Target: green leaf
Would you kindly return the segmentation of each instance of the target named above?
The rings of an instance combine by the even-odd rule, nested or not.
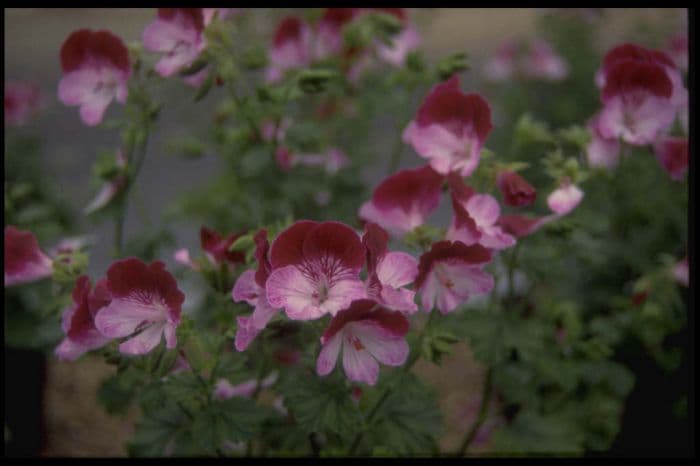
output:
[[[124,414],[128,409],[135,394],[136,387],[134,385],[136,378],[132,372],[128,371],[122,374],[112,376],[104,380],[98,390],[97,395],[98,400],[110,415]]]
[[[497,450],[513,455],[522,454],[549,455],[578,455],[583,453],[583,434],[575,419],[566,414],[559,414],[543,415],[529,409],[525,409],[519,413],[510,425],[496,432],[494,436],[494,443]]]

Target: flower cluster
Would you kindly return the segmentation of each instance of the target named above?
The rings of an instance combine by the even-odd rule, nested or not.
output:
[[[555,52],[551,44],[543,39],[539,38],[530,42],[527,50],[521,50],[515,40],[507,40],[500,44],[496,52],[485,65],[483,71],[486,78],[492,81],[507,81],[517,76],[521,76],[526,79],[549,81],[561,81],[569,75],[569,67],[565,60]]]

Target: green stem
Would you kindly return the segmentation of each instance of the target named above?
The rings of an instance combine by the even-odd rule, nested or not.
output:
[[[481,397],[481,402],[477,418],[468,432],[457,451],[456,456],[465,456],[469,446],[486,419],[488,412],[489,402],[491,397],[493,372],[491,368],[489,368],[486,375]]]

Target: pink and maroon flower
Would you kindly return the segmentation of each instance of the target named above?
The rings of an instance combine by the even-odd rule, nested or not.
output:
[[[162,77],[168,77],[190,66],[201,54],[206,47],[206,43],[203,33],[205,22],[203,11],[199,8],[159,8],[157,18],[145,28],[143,35],[143,43],[145,48],[152,52],[164,54],[162,58],[156,63],[155,69]],[[204,69],[185,79],[192,86],[199,86],[208,72]]]
[[[41,250],[34,234],[29,231],[24,231],[20,230],[14,226],[8,224],[4,231],[4,283],[6,287],[35,281],[52,276],[52,260]]]
[[[245,301],[255,308],[251,316],[247,317],[241,316],[237,317],[238,328],[235,339],[235,346],[238,351],[244,351],[252,341],[267,325],[270,320],[280,309],[272,306],[268,301],[265,287],[272,268],[268,258],[269,244],[267,237],[267,231],[262,229],[254,237],[256,248],[255,256],[258,263],[258,270],[248,270],[242,273],[236,282],[232,290],[232,299],[236,302]]]
[[[266,77],[269,82],[276,82],[281,78],[285,71],[295,68],[303,67],[311,62],[311,50],[312,32],[310,26],[302,19],[294,16],[290,16],[283,19],[279,24],[275,33],[272,46],[269,52],[270,66],[267,71]]]
[[[560,186],[549,195],[547,199],[547,203],[550,210],[559,216],[565,215],[572,211],[581,201],[584,197],[584,193],[579,187],[572,183],[567,178],[561,181]]]
[[[35,84],[27,82],[17,81],[6,81],[4,91],[4,104],[5,126],[21,126],[27,123],[37,112],[41,104],[41,93],[39,87]]]
[[[601,167],[611,169],[615,167],[618,163],[620,155],[620,143],[618,138],[605,138],[600,129],[600,119],[598,114],[591,119],[588,124],[588,128],[591,134],[591,139],[586,149],[586,153],[588,164],[593,167]]]
[[[419,155],[429,160],[431,166],[437,172],[444,175],[456,170],[463,176],[468,176],[475,170],[478,164],[482,147],[485,140],[492,128],[490,107],[487,102],[478,94],[464,94],[459,87],[459,77],[455,75],[447,81],[434,87],[424,101],[415,120],[411,121],[403,133],[403,140],[412,145]]]
[[[359,278],[359,272],[364,264],[365,250],[357,234],[349,227],[339,222],[328,222],[298,221],[284,231],[273,241],[270,252],[272,271],[266,283],[267,300],[274,308],[283,307],[288,317],[295,320],[317,319],[328,313],[334,315],[340,310],[346,307],[354,300],[366,297],[365,285]]]
[[[176,281],[159,260],[148,265],[135,257],[114,262],[107,271],[107,289],[112,297],[112,302],[97,313],[94,320],[96,328],[105,336],[109,338],[129,337],[119,347],[122,353],[136,355],[149,353],[161,342],[161,335],[165,335],[166,347],[171,349],[176,347],[176,329],[180,322],[181,306],[186,296],[178,289]]]
[[[62,327],[66,337],[56,348],[54,352],[59,359],[73,361],[86,352],[96,349],[108,343],[111,339],[101,334],[95,326],[94,319],[98,311],[110,303],[111,297],[104,279],[97,282],[95,289],[91,291],[92,286],[89,277],[83,275],[77,279],[72,295],[73,301],[71,306],[64,311],[62,318]]]
[[[206,227],[201,227],[200,232],[200,241],[202,249],[210,262],[214,265],[219,265],[224,263],[230,265],[245,264],[245,255],[241,252],[228,251],[230,247],[238,238],[244,234],[243,232],[234,232],[225,237],[216,231]]]
[[[399,311],[390,311],[381,307],[371,300],[363,299],[355,301],[346,309],[341,310],[331,321],[321,338],[322,348],[317,360],[316,371],[318,375],[325,376],[334,369],[338,357],[342,350],[344,371],[348,379],[373,386],[376,382],[379,372],[379,362],[386,365],[399,366],[405,363],[409,353],[409,346],[404,338],[410,326],[408,321]]]
[[[317,33],[315,37],[315,46],[314,50],[316,59],[323,59],[329,56],[341,55],[343,48],[343,37],[342,33],[343,27],[357,17],[359,10],[356,8],[327,8],[320,20],[317,27]]]
[[[363,220],[373,222],[385,229],[395,236],[401,236],[424,223],[426,219],[439,205],[441,190],[444,177],[428,166],[415,169],[406,169],[388,177],[375,189],[371,200],[363,204],[360,209],[359,215]]]
[[[672,93],[672,84],[663,68],[657,64],[632,61],[624,61],[612,66],[606,75],[606,83],[602,93],[604,105],[599,118],[599,128],[602,136],[607,139],[622,138],[625,142],[635,145],[645,145],[654,141],[658,135],[672,124],[676,113],[676,108],[670,100]]]
[[[85,214],[89,214],[105,207],[126,187],[128,179],[125,173],[125,169],[127,164],[127,160],[121,148],[116,151],[116,166],[120,171],[111,179],[105,182],[101,189],[89,204],[83,210]]]
[[[451,174],[448,178],[452,192],[451,191],[452,204],[454,213],[452,221],[445,237],[451,241],[460,241],[468,246],[479,244],[485,248],[501,250],[515,245],[515,239],[510,235],[504,232],[497,223],[500,216],[500,206],[495,198],[487,194],[475,194],[472,189],[464,184],[461,178],[455,174]]]
[[[528,206],[535,202],[537,194],[535,188],[516,172],[509,170],[502,170],[497,177],[497,185],[502,194],[504,203],[509,206],[518,207]]]
[[[688,168],[689,157],[688,146],[688,138],[665,137],[654,144],[654,151],[657,159],[661,165],[673,180],[680,181]]]
[[[433,244],[430,251],[423,254],[420,259],[419,268],[419,274],[415,282],[416,287],[421,294],[421,302],[424,311],[429,312],[436,307],[441,313],[445,314],[450,312],[476,294],[488,293],[493,289],[494,283],[493,277],[482,270],[483,266],[491,260],[491,252],[479,244],[468,246],[461,242],[441,241]]]
[[[413,282],[418,274],[418,261],[412,256],[404,252],[395,251],[389,252],[387,248],[389,235],[380,227],[373,223],[366,223],[365,228],[365,233],[362,240],[367,253],[367,267],[368,271],[367,286],[367,296],[380,304],[392,309],[410,313],[416,312],[418,308],[414,301],[415,291],[403,288]]]
[[[565,79],[569,71],[569,67],[562,57],[557,54],[549,43],[541,39],[537,39],[531,44],[530,49],[524,57],[522,64],[524,74],[531,78],[552,81],[559,81]]]
[[[80,114],[84,123],[90,126],[94,126],[100,123],[109,104],[114,99],[121,103],[125,103],[128,95],[127,81],[131,73],[128,50],[120,38],[108,31],[92,31],[85,28],[72,33],[63,44],[60,52],[63,77],[59,84],[58,93],[59,99],[65,104],[71,106],[80,106]]]

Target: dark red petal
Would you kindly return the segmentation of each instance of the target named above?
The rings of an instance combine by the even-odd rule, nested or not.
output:
[[[142,299],[146,303],[150,303],[150,299],[154,296],[160,297],[175,317],[179,317],[181,304],[184,302],[185,296],[178,288],[174,277],[166,270],[164,262],[156,261],[148,265],[136,258],[130,258],[114,262],[107,271],[107,287],[114,298]]]
[[[94,31],[87,29],[82,29],[72,33],[63,43],[60,54],[61,58],[61,64],[63,72],[69,72],[79,68],[87,62],[91,60],[98,61],[109,61],[116,67],[126,72],[130,70],[128,51],[122,40],[117,36],[106,30]]]
[[[320,261],[323,263],[331,257],[335,257],[342,262],[339,264],[328,264],[332,266],[338,265],[353,270],[357,270],[361,269],[365,261],[365,250],[359,237],[353,229],[343,223],[331,221],[320,223],[307,234],[303,244],[303,254],[305,259],[313,261]]]
[[[384,328],[397,336],[404,336],[408,331],[410,325],[404,314],[399,311],[393,311],[383,308],[377,308],[371,313],[370,318],[376,321]]]
[[[389,236],[387,232],[375,223],[369,222],[365,224],[365,233],[362,239],[362,242],[366,249],[367,263],[367,268],[370,273],[374,271],[380,258],[386,253]]]
[[[672,83],[663,67],[654,63],[650,63],[630,61],[624,61],[613,65],[607,73],[605,86],[603,90],[603,98],[607,100],[617,95],[626,94],[641,90],[647,91],[657,96],[662,97],[670,98],[673,88]]]
[[[94,328],[93,317],[90,311],[88,299],[91,287],[90,279],[85,275],[81,275],[76,282],[72,294],[72,298],[75,306],[75,310],[71,318],[70,325],[67,334],[68,338],[73,339],[79,339],[82,334]]]
[[[107,279],[103,278],[96,283],[94,288],[88,299],[89,308],[93,318],[100,309],[108,305],[111,301],[111,295],[108,288]]]
[[[216,250],[218,246],[222,239],[220,234],[214,230],[206,227],[201,227],[200,232],[200,241],[202,249],[205,251],[213,254]]]
[[[271,265],[268,257],[268,253],[270,249],[270,245],[267,236],[267,229],[262,229],[255,234],[254,239],[256,246],[255,257],[258,264],[258,267],[255,274],[255,282],[263,289],[271,271]]]
[[[462,177],[456,172],[452,172],[448,174],[447,179],[451,194],[457,199],[463,203],[465,203],[476,193],[470,186],[466,185]]]
[[[109,61],[118,68],[126,72],[130,70],[128,50],[121,39],[117,36],[108,31],[95,31],[91,38],[89,52],[93,57],[105,59]]]
[[[6,275],[16,273],[22,270],[27,262],[42,262],[41,251],[37,240],[33,233],[29,231],[23,231],[11,225],[7,225],[4,231],[4,269]]]
[[[70,72],[82,66],[86,59],[86,52],[92,31],[85,29],[81,29],[71,33],[62,45],[60,53],[62,71],[66,72]]]
[[[517,173],[509,170],[504,170],[497,176],[497,184],[503,198],[505,204],[514,207],[520,207],[529,205],[535,202],[537,193],[534,187],[527,182],[524,178]]]
[[[538,227],[541,221],[540,218],[524,216],[522,215],[501,215],[496,224],[502,228],[505,232],[518,237],[526,236],[534,232]]]
[[[454,227],[457,229],[466,229],[472,232],[472,234],[479,234],[478,226],[475,221],[468,212],[454,193],[451,193],[451,197],[454,216]]]
[[[327,24],[339,29],[354,18],[358,12],[356,8],[327,8],[324,13],[320,21],[322,23]]]
[[[273,269],[289,265],[296,265],[301,263],[304,257],[303,250],[304,241],[307,235],[318,223],[313,221],[303,220],[296,222],[285,230],[272,242],[270,250],[270,262]]]
[[[300,40],[305,24],[301,18],[293,16],[289,16],[284,18],[278,25],[274,37],[273,42],[276,47],[283,45],[286,41],[296,41]]]
[[[406,211],[410,211],[414,204],[419,204],[434,200],[437,196],[438,203],[441,187],[444,177],[433,170],[430,165],[419,168],[402,170],[384,180],[375,190],[372,199],[376,206],[383,209],[399,207]]]
[[[668,66],[675,69],[676,67],[672,60],[663,52],[652,50],[630,43],[625,43],[617,46],[607,52],[603,60],[603,69],[605,74],[616,64],[625,61],[629,61],[650,62],[665,66]]]
[[[321,341],[325,343],[344,327],[347,323],[364,319],[371,314],[372,310],[375,306],[379,306],[375,301],[367,299],[363,299],[353,301],[348,308],[340,311],[335,315],[322,335]]]
[[[452,242],[448,241],[440,241],[433,244],[430,251],[426,252],[420,257],[419,268],[419,273],[414,283],[416,288],[420,288],[427,277],[435,262],[447,260],[455,260],[475,265],[481,265],[491,261],[491,252],[482,246],[477,244],[468,246],[459,241]]]
[[[221,259],[233,264],[245,264],[245,255],[243,252],[231,251],[229,249],[237,239],[246,233],[242,231],[240,232],[235,232],[228,235],[220,244],[220,255]]]

